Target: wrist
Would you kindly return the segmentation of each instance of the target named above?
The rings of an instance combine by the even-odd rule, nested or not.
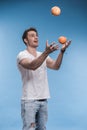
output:
[[[45,50],[44,53],[47,57],[49,55],[49,51],[47,50]]]
[[[51,53],[49,49],[47,49],[43,52],[47,55],[49,55]]]
[[[61,53],[64,53],[65,52],[65,48],[64,50],[62,49],[61,48]]]

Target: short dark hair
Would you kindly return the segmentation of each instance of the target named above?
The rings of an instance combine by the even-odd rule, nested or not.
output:
[[[37,28],[31,27],[27,29],[26,29],[23,34],[22,37],[23,42],[26,44],[27,43],[23,40],[27,38],[27,33],[30,31],[35,31],[37,34],[38,36],[38,33],[36,29]]]

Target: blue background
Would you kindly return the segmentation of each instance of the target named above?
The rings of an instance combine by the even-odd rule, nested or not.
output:
[[[60,70],[56,71],[48,69],[48,77],[51,95],[51,99],[48,102],[49,116],[47,126],[47,130],[87,130],[87,1],[85,0],[1,0],[0,3],[0,130],[22,130],[22,124],[20,112],[20,100],[21,96],[22,84],[20,74],[17,68],[16,61],[16,57],[18,53],[26,48],[21,38],[23,31],[31,26],[32,26],[37,28],[39,35],[39,44],[38,51],[44,51],[45,47],[46,40],[48,39],[49,43],[54,42],[52,41],[58,42],[58,37],[62,35],[66,36],[68,39],[72,40],[72,43],[64,55],[63,61]],[[53,16],[50,11],[53,6],[59,6],[61,9],[61,16]],[[57,51],[49,55],[55,60],[60,51]]]

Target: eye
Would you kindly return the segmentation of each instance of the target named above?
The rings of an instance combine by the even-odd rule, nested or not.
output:
[[[32,34],[31,37],[36,37],[36,35],[34,34]]]
[[[34,34],[30,35],[33,37],[34,37]]]

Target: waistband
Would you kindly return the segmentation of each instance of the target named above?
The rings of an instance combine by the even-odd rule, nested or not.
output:
[[[38,99],[40,100],[35,100],[38,101],[47,101],[47,99]]]
[[[29,101],[47,101],[47,99],[33,99],[25,100],[21,99],[21,101],[26,101],[24,102]]]

